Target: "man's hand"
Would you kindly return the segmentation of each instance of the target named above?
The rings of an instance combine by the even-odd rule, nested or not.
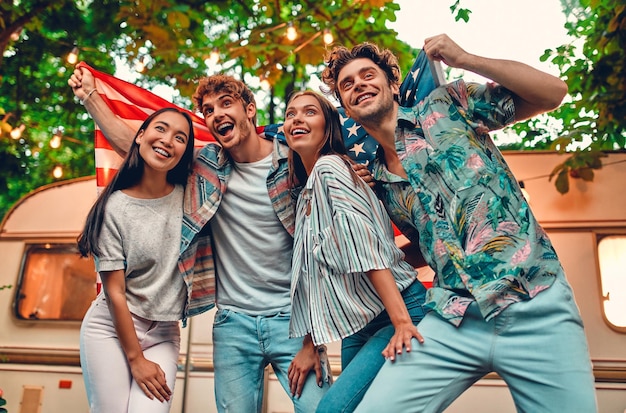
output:
[[[423,48],[429,58],[435,61],[443,61],[446,65],[457,68],[464,68],[464,64],[470,55],[456,43],[445,34],[440,34],[426,39]]]
[[[316,376],[316,381],[321,388],[323,384],[322,377],[322,373],[319,355],[309,335],[304,338],[302,349],[296,354],[289,367],[288,372],[288,376],[290,383],[290,389],[292,396],[300,397],[309,372],[314,369]]]
[[[372,188],[375,186],[375,183],[372,175],[366,165],[358,163],[353,163],[352,168],[357,175],[367,184]]]

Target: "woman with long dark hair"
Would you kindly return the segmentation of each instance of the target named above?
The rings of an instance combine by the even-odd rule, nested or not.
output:
[[[185,317],[188,289],[177,268],[180,246],[184,188],[193,158],[194,138],[192,120],[188,114],[174,108],[164,108],[150,115],[141,126],[126,157],[114,178],[103,191],[88,214],[84,229],[78,239],[80,255],[93,256],[104,287],[85,315],[80,332],[81,364],[91,413],[169,412],[174,387],[180,344],[179,320]]]

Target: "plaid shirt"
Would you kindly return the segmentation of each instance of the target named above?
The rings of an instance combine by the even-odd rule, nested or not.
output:
[[[215,306],[216,283],[215,278],[215,266],[212,249],[209,221],[217,211],[227,187],[227,181],[232,171],[232,163],[228,153],[216,144],[208,144],[198,151],[185,191],[184,208],[180,255],[178,266],[188,287],[188,297],[183,324],[186,325],[186,318],[207,311]],[[295,207],[289,186],[288,175],[287,146],[274,139],[272,163],[267,179],[268,193],[277,216],[289,234],[293,236],[295,221],[294,213]]]

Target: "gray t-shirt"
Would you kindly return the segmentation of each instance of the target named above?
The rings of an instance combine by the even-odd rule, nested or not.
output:
[[[182,318],[187,295],[187,289],[177,266],[180,245],[183,208],[183,187],[178,184],[171,193],[163,197],[154,199],[140,199],[129,196],[120,191],[114,192],[107,201],[102,228],[99,239],[101,254],[96,261],[96,268],[98,272],[124,269],[126,276],[126,294],[129,310],[135,315],[154,321],[175,321]]]

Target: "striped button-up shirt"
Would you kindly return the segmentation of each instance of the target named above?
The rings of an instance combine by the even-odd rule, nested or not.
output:
[[[403,260],[404,254],[395,245],[392,226],[388,216],[373,191],[359,178],[354,177],[348,165],[338,156],[328,155],[320,158],[315,165],[298,199],[292,268],[292,308],[290,336],[297,337],[310,333],[316,345],[341,339],[359,331],[384,310],[384,306],[366,274],[371,269],[390,269],[398,287],[401,292],[416,280],[416,270]]]
[[[215,267],[211,242],[209,220],[215,215],[227,187],[227,182],[232,170],[232,160],[226,151],[216,144],[209,144],[198,151],[193,164],[193,170],[188,180],[185,192],[181,247],[179,261],[179,269],[188,287],[188,296],[185,321],[187,316],[196,315],[215,307]],[[287,146],[274,139],[272,163],[267,179],[268,193],[277,216],[289,234],[293,235],[295,226],[294,204],[289,185],[288,177]]]

